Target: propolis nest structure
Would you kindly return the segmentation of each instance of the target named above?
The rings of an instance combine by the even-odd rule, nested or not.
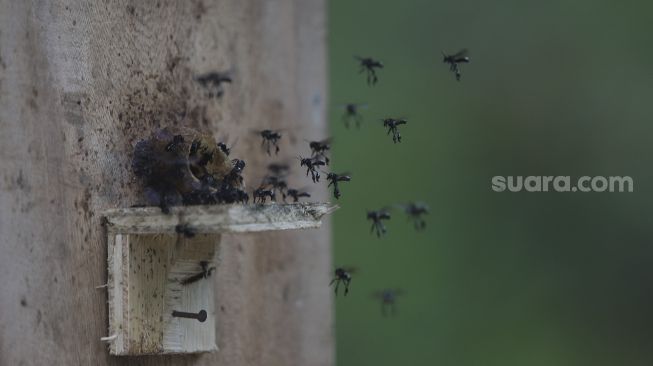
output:
[[[219,203],[247,203],[249,198],[243,188],[245,184],[241,175],[246,163],[238,159],[229,160],[227,148],[221,148],[212,135],[181,127],[173,128],[168,127],[155,131],[149,138],[139,141],[135,147],[132,165],[135,175],[143,180],[145,197],[148,205],[157,205],[167,212],[169,206],[214,204]]]

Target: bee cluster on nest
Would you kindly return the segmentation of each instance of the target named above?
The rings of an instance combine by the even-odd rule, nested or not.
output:
[[[204,134],[189,128],[163,128],[153,133],[149,138],[141,140],[136,144],[132,164],[132,168],[136,176],[142,180],[147,204],[161,207],[163,212],[168,213],[170,206],[228,203],[248,203],[249,197],[244,188],[242,173],[246,163],[242,160],[229,158],[229,151],[224,144],[218,144],[211,134]]]

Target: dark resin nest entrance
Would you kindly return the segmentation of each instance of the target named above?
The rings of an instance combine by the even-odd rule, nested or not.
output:
[[[115,209],[105,212],[108,237],[108,274],[109,336],[102,340],[108,341],[111,355],[135,355],[208,352],[216,350],[214,292],[215,253],[220,241],[220,234],[315,228],[321,226],[321,218],[338,207],[327,203],[296,203],[290,204],[236,205],[187,206],[170,208],[170,214],[164,214],[158,207]]]

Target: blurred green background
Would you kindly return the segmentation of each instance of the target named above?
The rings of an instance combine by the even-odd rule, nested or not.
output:
[[[642,1],[433,1],[329,0],[329,30],[332,133],[335,139],[333,170],[352,172],[353,182],[342,185],[341,209],[334,215],[335,264],[357,266],[349,296],[336,298],[338,365],[521,365],[653,365],[653,233],[651,181],[653,78],[653,3]],[[632,176],[635,193],[493,193],[489,182],[493,175]],[[389,234],[380,240],[370,234],[364,211],[407,200],[423,200],[431,207],[426,231],[418,233],[399,211],[388,224]],[[385,64],[376,87],[368,88],[352,55],[379,57]],[[345,130],[338,105],[347,102],[368,102],[363,128]],[[382,317],[379,303],[370,294],[384,287],[402,288],[397,317]],[[463,66],[460,84],[442,61],[441,51],[452,52],[468,47],[473,62]],[[402,129],[403,143],[394,145],[377,119],[388,116],[406,116],[410,123]]]

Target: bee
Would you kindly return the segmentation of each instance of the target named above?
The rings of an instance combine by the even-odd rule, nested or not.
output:
[[[261,146],[264,148],[268,155],[271,155],[271,148],[273,147],[275,150],[275,155],[279,153],[280,149],[278,145],[278,141],[280,140],[282,136],[280,132],[267,129],[256,132],[261,136],[262,140]]]
[[[267,166],[268,171],[274,175],[277,176],[283,176],[287,175],[290,171],[290,167],[288,164],[282,163],[272,163]]]
[[[311,156],[315,158],[322,158],[325,162],[327,166],[329,163],[329,159],[325,154],[331,149],[331,143],[332,139],[330,138],[324,140],[318,141],[309,141],[309,146],[311,150],[312,154]]]
[[[229,72],[210,72],[196,77],[195,76],[195,80],[203,87],[208,90],[208,96],[211,98],[215,96],[218,98],[222,97],[224,93],[223,83],[232,83],[233,80]]]
[[[392,133],[393,143],[401,142],[401,135],[398,129],[398,126],[401,125],[407,124],[407,120],[404,119],[386,118],[382,120],[383,122],[383,126],[388,128],[387,134],[388,134]]]
[[[335,283],[334,291],[337,297],[339,287],[341,283],[344,285],[344,297],[348,294],[351,281],[352,277],[351,274],[355,272],[355,269],[349,268],[337,267],[334,272],[334,276],[329,285],[330,287]]]
[[[461,75],[459,67],[459,63],[469,63],[471,59],[467,56],[468,52],[467,48],[462,50],[452,55],[448,55],[442,52],[443,56],[443,62],[449,65],[450,71],[454,72],[457,81],[460,81]]]
[[[231,186],[242,186],[243,181],[242,173],[246,165],[244,160],[236,159],[232,159],[232,169],[225,176],[223,181],[223,185],[225,184]]]
[[[179,234],[183,234],[186,238],[193,238],[195,235],[195,231],[191,229],[189,225],[187,224],[179,224],[175,226],[175,232]]]
[[[355,122],[357,128],[359,128],[363,120],[363,116],[359,112],[360,109],[365,109],[369,106],[366,104],[362,104],[348,103],[341,107],[344,109],[344,113],[341,118],[344,123],[346,128],[348,129],[352,120]]]
[[[272,175],[264,176],[261,186],[268,186],[272,187],[272,190],[275,195],[278,192],[282,194],[285,198],[285,193],[288,187],[286,182],[284,178],[278,176]]]
[[[351,181],[351,177],[346,173],[337,174],[332,172],[327,174],[327,181],[329,181],[328,187],[333,185],[334,192],[334,198],[339,199],[341,195],[338,184],[340,182],[346,181],[347,182]]]
[[[285,202],[287,197],[291,197],[293,198],[293,202],[298,202],[299,198],[302,197],[311,197],[311,195],[307,192],[301,191],[297,189],[287,189],[283,197],[284,202]]]
[[[306,158],[298,157],[300,161],[300,167],[306,166],[307,169],[306,174],[307,176],[311,174],[312,181],[315,183],[319,182],[320,176],[319,171],[316,169],[320,166],[327,165],[324,161],[312,157],[310,158]]]
[[[413,221],[415,229],[419,231],[424,229],[426,225],[426,221],[424,220],[423,215],[429,214],[429,207],[425,203],[419,202],[407,202],[409,203],[397,205],[408,215],[409,220]]]
[[[360,65],[360,69],[359,73],[366,72],[367,76],[367,84],[372,86],[376,84],[378,80],[375,69],[380,69],[384,67],[381,61],[375,60],[373,58],[354,56],[359,61]]]
[[[372,233],[376,232],[377,237],[381,238],[381,236],[386,234],[387,230],[383,220],[388,220],[392,217],[386,208],[381,209],[376,211],[367,211],[367,219],[372,221],[372,224],[370,232]]]
[[[270,201],[276,202],[276,197],[273,190],[268,189],[267,190],[265,186],[260,186],[260,187],[254,190],[253,193],[253,202],[256,203],[266,203],[266,198],[268,197],[272,200]]]
[[[202,271],[196,274],[191,276],[184,279],[179,282],[183,285],[187,285],[198,281],[201,279],[210,277],[215,268],[216,267],[210,267],[209,269],[209,262],[207,261],[200,261],[200,266],[202,270]]]
[[[381,303],[381,311],[383,316],[388,316],[388,308],[390,311],[390,315],[397,315],[396,303],[397,297],[403,294],[403,291],[400,289],[382,289],[384,290],[376,291],[373,295],[374,297],[379,299]]]

